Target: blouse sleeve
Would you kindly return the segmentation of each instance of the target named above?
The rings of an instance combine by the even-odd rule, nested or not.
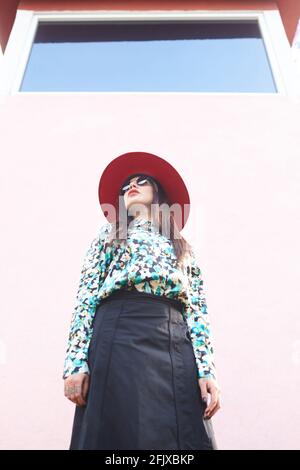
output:
[[[201,269],[198,266],[193,253],[190,265],[187,268],[188,272],[190,295],[190,302],[184,309],[185,318],[187,322],[190,335],[195,355],[198,372],[198,378],[210,378],[217,379],[214,356],[214,348],[211,333],[210,318],[207,310],[207,306],[203,286],[203,281]]]
[[[98,234],[92,241],[84,257],[79,282],[79,286],[77,292],[75,306],[72,314],[70,326],[63,372],[63,379],[67,378],[69,375],[77,373],[89,373],[89,369],[87,361],[88,351],[90,341],[92,334],[92,325],[97,305],[97,295],[100,288],[105,279],[107,262],[109,255],[109,250],[105,242],[110,226],[109,222],[101,227]]]

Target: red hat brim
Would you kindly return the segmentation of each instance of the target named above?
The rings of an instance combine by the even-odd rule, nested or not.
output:
[[[166,194],[170,206],[176,203],[181,206],[181,215],[179,219],[176,210],[174,213],[175,221],[180,231],[183,228],[187,221],[190,209],[190,202],[188,190],[181,176],[171,164],[162,158],[151,153],[138,151],[136,152],[127,152],[117,157],[109,163],[102,173],[99,183],[98,194],[100,205],[106,218],[112,223],[116,220],[113,214],[108,213],[101,207],[105,204],[110,204],[117,208],[118,206],[118,199],[120,188],[126,178],[132,174],[143,173],[153,177],[161,184]]]

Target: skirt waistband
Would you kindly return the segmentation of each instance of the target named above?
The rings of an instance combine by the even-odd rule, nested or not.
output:
[[[180,300],[172,299],[168,297],[151,293],[141,292],[136,289],[134,290],[119,289],[114,291],[107,297],[100,299],[100,303],[102,304],[107,301],[123,299],[130,299],[134,300],[141,299],[147,299],[158,302],[163,302],[167,304],[172,305],[174,308],[182,313],[183,308],[183,304]]]

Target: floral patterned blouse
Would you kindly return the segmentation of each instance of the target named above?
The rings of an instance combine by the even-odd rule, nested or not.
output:
[[[63,373],[63,379],[74,373],[89,373],[88,358],[88,351],[93,329],[93,319],[98,305],[102,299],[108,296],[115,290],[122,288],[136,289],[140,291],[164,296],[181,301],[183,305],[183,318],[187,321],[189,335],[193,346],[199,378],[213,378],[217,380],[214,359],[214,349],[212,344],[210,322],[203,287],[202,273],[197,264],[193,253],[189,263],[185,264],[183,271],[176,267],[176,258],[173,245],[170,239],[161,234],[151,221],[140,216],[134,219],[129,225],[127,235],[127,244],[118,244],[112,248],[106,241],[112,225],[108,222],[103,225],[89,247],[85,255],[81,272],[75,307],[73,311],[68,340]]]

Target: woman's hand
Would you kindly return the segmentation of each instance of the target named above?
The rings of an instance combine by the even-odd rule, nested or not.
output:
[[[214,379],[204,378],[200,378],[198,381],[201,393],[202,400],[207,403],[203,405],[207,407],[206,408],[204,414],[204,419],[210,419],[217,411],[220,407],[220,395],[221,391],[217,383]],[[212,394],[211,395],[210,403],[208,405],[208,393]]]
[[[73,374],[67,377],[64,381],[64,395],[70,400],[79,406],[86,406],[86,399],[89,386],[89,374],[83,373],[79,373],[77,374]]]

